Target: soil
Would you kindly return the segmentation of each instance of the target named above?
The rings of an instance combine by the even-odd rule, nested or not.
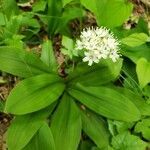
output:
[[[18,81],[19,80],[15,77],[8,74],[2,74],[1,76],[2,78],[0,79],[2,79],[7,83],[1,83],[0,86],[0,100],[1,102],[5,102],[5,101],[7,98],[10,92],[15,85]],[[7,149],[6,142],[6,134],[5,134],[10,123],[12,117],[8,114],[6,114],[2,112],[0,112],[0,150],[5,150]]]
[[[5,134],[8,127],[10,123],[10,117],[7,115],[3,113],[0,113],[0,150],[6,150],[7,149],[6,140],[6,134]]]

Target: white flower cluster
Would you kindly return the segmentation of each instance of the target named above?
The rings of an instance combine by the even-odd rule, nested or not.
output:
[[[104,27],[98,28],[90,27],[92,28],[86,28],[81,32],[80,39],[76,41],[76,50],[84,50],[84,56],[83,60],[84,62],[88,62],[89,67],[90,66],[94,63],[98,63],[102,58],[105,59],[109,58],[112,59],[113,62],[116,62],[120,55],[119,52],[119,47],[120,43],[119,42],[110,31]]]

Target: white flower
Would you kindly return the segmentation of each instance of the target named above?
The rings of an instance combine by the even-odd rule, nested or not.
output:
[[[88,65],[90,66],[94,63],[92,62],[98,63],[99,61],[99,60],[94,53],[96,52],[92,51],[90,52],[86,52],[84,53],[85,57],[83,58],[83,62],[88,62]]]
[[[78,45],[77,49],[83,49],[83,45],[81,41],[79,40],[77,40],[76,43]]]
[[[105,59],[109,58],[112,59],[113,62],[116,62],[119,58],[120,54],[119,53],[119,47],[120,43],[119,42],[110,31],[104,27],[97,28],[91,27],[92,28],[87,28],[82,30],[80,37],[81,38],[76,41],[76,49],[79,50],[84,50],[84,56],[83,60],[84,62],[88,62],[88,66],[89,64],[90,66],[94,63],[98,63],[101,59]]]
[[[109,53],[109,58],[111,58],[113,62],[116,62],[119,57],[119,53],[118,55],[117,51],[111,51],[110,55]]]

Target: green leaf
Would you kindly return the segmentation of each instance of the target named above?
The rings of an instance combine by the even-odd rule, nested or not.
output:
[[[98,25],[106,26],[110,28],[122,25],[128,18],[131,14],[132,13],[133,5],[130,3],[124,0],[93,0],[92,4],[90,0],[81,0],[81,3],[88,9],[95,14]]]
[[[150,104],[145,103],[147,102],[142,98],[142,94],[141,96],[136,94],[132,91],[128,89],[124,88],[115,88],[117,91],[121,93],[127,97],[134,103],[141,113],[141,115],[146,116],[150,116]]]
[[[88,140],[81,140],[78,150],[91,150],[91,149],[94,145],[94,144],[91,140],[87,139]]]
[[[143,44],[143,45],[135,47],[132,47],[126,46],[121,49],[123,55],[124,55],[129,58],[135,63],[137,63],[138,60],[142,57],[143,57],[149,61],[150,61],[150,46],[147,44]]]
[[[133,47],[139,46],[147,42],[148,38],[148,35],[144,33],[136,33],[129,35],[129,36],[122,39],[121,41],[122,43],[127,45]]]
[[[107,4],[107,0],[93,0],[92,4],[90,0],[80,0],[81,4],[86,8],[88,9],[95,14],[96,18],[96,20],[99,26],[101,24],[100,21],[103,17],[102,18],[102,14],[104,15],[104,13],[102,13],[104,11],[104,6],[105,8]]]
[[[53,2],[49,2],[49,6],[51,11],[48,14],[50,15],[43,15],[37,14],[42,21],[47,25],[48,23],[48,31],[52,37],[53,37],[55,34],[60,33],[64,35],[70,35],[69,24],[70,21],[76,18],[78,18],[78,19],[84,16],[84,11],[82,9],[75,6],[68,7],[64,8],[63,12],[62,9],[62,2],[61,4],[60,0],[59,0],[56,4],[54,0],[48,0],[50,1],[54,1],[54,4]],[[57,8],[56,6],[53,5],[57,5]],[[56,7],[56,9],[54,8]]]
[[[19,15],[11,17],[11,19],[10,20],[6,20],[6,27],[4,28],[3,37],[4,40],[11,39],[11,37],[18,34],[22,25],[22,19],[24,18],[23,15]]]
[[[23,150],[42,150],[40,149],[47,150],[55,150],[55,145],[53,137],[51,130],[47,124],[47,123],[44,122],[42,126],[36,134],[28,144]]]
[[[132,127],[133,129],[134,123],[135,122],[127,122],[112,120],[107,120],[108,122],[108,126],[109,130],[112,135],[113,136],[114,136],[119,133],[123,133],[121,132],[129,131]]]
[[[58,107],[52,119],[51,125],[51,129],[54,137],[54,140],[56,144],[56,150],[62,150],[62,148],[65,150],[77,150],[78,145],[80,140],[81,128],[81,120],[80,113],[76,105],[73,100],[69,95],[65,94],[61,100],[61,102]]]
[[[49,66],[50,70],[53,72],[57,72],[58,65],[55,57],[54,52],[52,45],[52,42],[49,40],[48,40],[44,42],[42,46],[41,60],[48,66]]]
[[[142,133],[143,137],[148,140],[150,140],[150,127],[149,129],[150,125],[150,118],[145,118],[147,119],[144,119],[136,124],[135,128],[135,132],[140,133]]]
[[[63,7],[67,4],[71,2],[73,0],[62,0],[63,2]]]
[[[48,22],[48,31],[51,36],[53,36],[55,33],[59,24],[60,19],[58,18],[61,17],[62,13],[62,8],[63,8],[62,4],[62,0],[57,0],[57,4],[55,0],[48,0],[48,17],[49,15]]]
[[[140,86],[142,87],[140,88],[144,88],[149,82],[150,84],[150,62],[148,62],[145,58],[141,58],[137,63],[136,70]]]
[[[2,46],[0,48],[0,59],[1,61],[0,66],[0,70],[22,77],[28,77],[44,73],[48,73],[50,72],[48,67],[41,61],[40,60],[37,56],[32,54],[32,53],[24,51],[25,50],[18,49],[14,47],[10,47]]]
[[[92,149],[90,150],[101,150],[97,147],[92,147]]]
[[[74,48],[74,43],[73,39],[70,38],[66,36],[63,36],[62,40],[62,44],[65,48],[69,50],[73,50]]]
[[[118,136],[113,137],[112,142],[112,144],[115,150],[145,150],[147,145],[147,144],[138,137],[130,134],[129,132],[125,132],[123,133],[116,135]]]
[[[24,44],[22,40],[24,37],[21,35],[15,35],[15,34],[10,38],[8,38],[4,40],[4,43],[9,46],[13,46],[17,48],[15,49],[23,49],[24,45]]]
[[[150,85],[147,85],[143,90],[143,94],[145,99],[146,99],[147,104],[150,106],[150,91],[149,93],[150,89]]]
[[[56,0],[49,0],[47,1],[48,5],[48,15],[51,16],[60,16],[62,12],[62,0],[58,0],[57,4],[55,1]]]
[[[6,24],[6,19],[5,15],[1,12],[0,13],[0,27],[2,24],[2,26]]]
[[[41,74],[43,75],[40,75],[26,79],[22,81],[13,89],[8,97],[6,104],[5,111],[9,112],[10,113],[19,115],[24,114],[30,113],[41,109],[46,107],[52,103],[57,100],[62,93],[64,89],[64,85],[59,77],[55,75],[45,74]]]
[[[1,0],[0,5],[1,11],[3,11],[4,15],[5,13],[8,18],[9,18],[14,15],[17,14],[18,14],[19,10],[17,4],[18,3],[14,0]]]
[[[70,60],[71,58],[72,60],[73,56],[78,56],[78,51],[74,49],[74,42],[71,38],[64,36],[62,38],[62,44],[63,48],[61,48],[61,52],[65,55],[69,56]]]
[[[83,112],[81,113],[82,115],[82,122],[83,130],[95,143],[99,148],[103,148],[108,146],[109,144],[109,133],[106,127],[106,125],[104,121],[105,120],[103,120],[97,116],[91,113],[86,112],[88,113],[87,114]]]
[[[45,0],[41,0],[40,1],[36,1],[34,4],[33,2],[32,9],[33,12],[44,11],[46,7],[46,1]]]
[[[96,87],[86,87],[79,84],[77,84],[76,87],[71,87],[73,88],[68,89],[69,94],[82,103],[95,112],[101,115],[109,118],[112,119],[128,122],[135,121],[140,119],[140,113],[138,109],[136,107],[129,99],[119,92],[110,88],[102,86]]]
[[[96,64],[92,66],[88,66],[87,64],[83,63],[79,64],[69,76],[68,81],[69,79],[70,84],[78,83],[78,82],[84,85],[91,86],[96,86],[108,83],[108,82],[113,81],[119,76],[121,70],[122,64],[122,60],[117,61],[119,62],[113,63],[114,62],[107,60],[108,61],[104,61],[106,60],[102,61],[98,64]]]
[[[26,26],[34,28],[39,28],[40,30],[40,25],[38,21],[35,19],[33,14],[31,13],[25,13],[25,14],[21,16],[20,21],[20,26]]]
[[[53,105],[49,107],[40,111],[28,115],[18,116],[13,120],[7,132],[7,144],[9,149],[12,150],[19,150],[26,146],[39,129],[42,125],[47,116],[51,113],[51,110],[53,110]]]
[[[108,148],[101,149],[99,150],[114,150],[116,149],[114,149],[110,146],[106,147]],[[96,149],[97,150],[98,150],[100,149]]]
[[[3,34],[4,34],[3,37],[4,40],[8,38],[12,39],[12,36],[19,34],[23,32],[23,33],[27,35],[25,36],[24,40],[29,39],[36,33],[40,30],[40,25],[37,19],[35,19],[33,13],[25,13],[15,16],[13,16],[10,21],[7,21],[6,27]],[[31,34],[29,35],[28,33],[30,32]],[[22,30],[23,29],[25,30]]]
[[[61,18],[60,19],[59,25],[57,31],[58,32],[62,33],[64,35],[69,35],[71,38],[72,34],[69,29],[70,29],[69,24],[70,21],[76,19],[76,18],[80,20],[85,16],[85,12],[78,6],[79,7],[75,6],[72,5],[72,6],[64,8],[64,10]]]
[[[6,22],[6,27],[4,28],[3,39],[6,40],[8,39],[6,38],[10,38],[11,39],[15,34],[17,35],[23,32],[23,33],[27,35],[26,36],[24,39],[24,40],[29,39],[36,33],[40,30],[40,25],[37,19],[36,20],[33,14],[33,13],[24,13],[11,17],[11,19],[10,20]],[[30,32],[32,35],[32,36],[28,34],[26,34]],[[25,30],[22,30],[23,29]]]

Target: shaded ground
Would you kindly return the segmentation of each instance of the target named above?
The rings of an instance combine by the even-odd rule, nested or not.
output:
[[[17,78],[6,74],[5,75],[1,75],[0,90],[0,100],[3,104],[4,103],[9,93],[14,86],[15,83],[16,85],[17,79]],[[11,118],[12,117],[7,114],[0,112],[0,150],[6,150],[6,146],[5,139],[6,136],[5,133],[10,123]]]
[[[8,125],[9,127],[10,118],[6,115],[1,113],[0,116],[0,150],[6,150],[6,144],[5,140],[6,136],[5,132],[6,132]]]

